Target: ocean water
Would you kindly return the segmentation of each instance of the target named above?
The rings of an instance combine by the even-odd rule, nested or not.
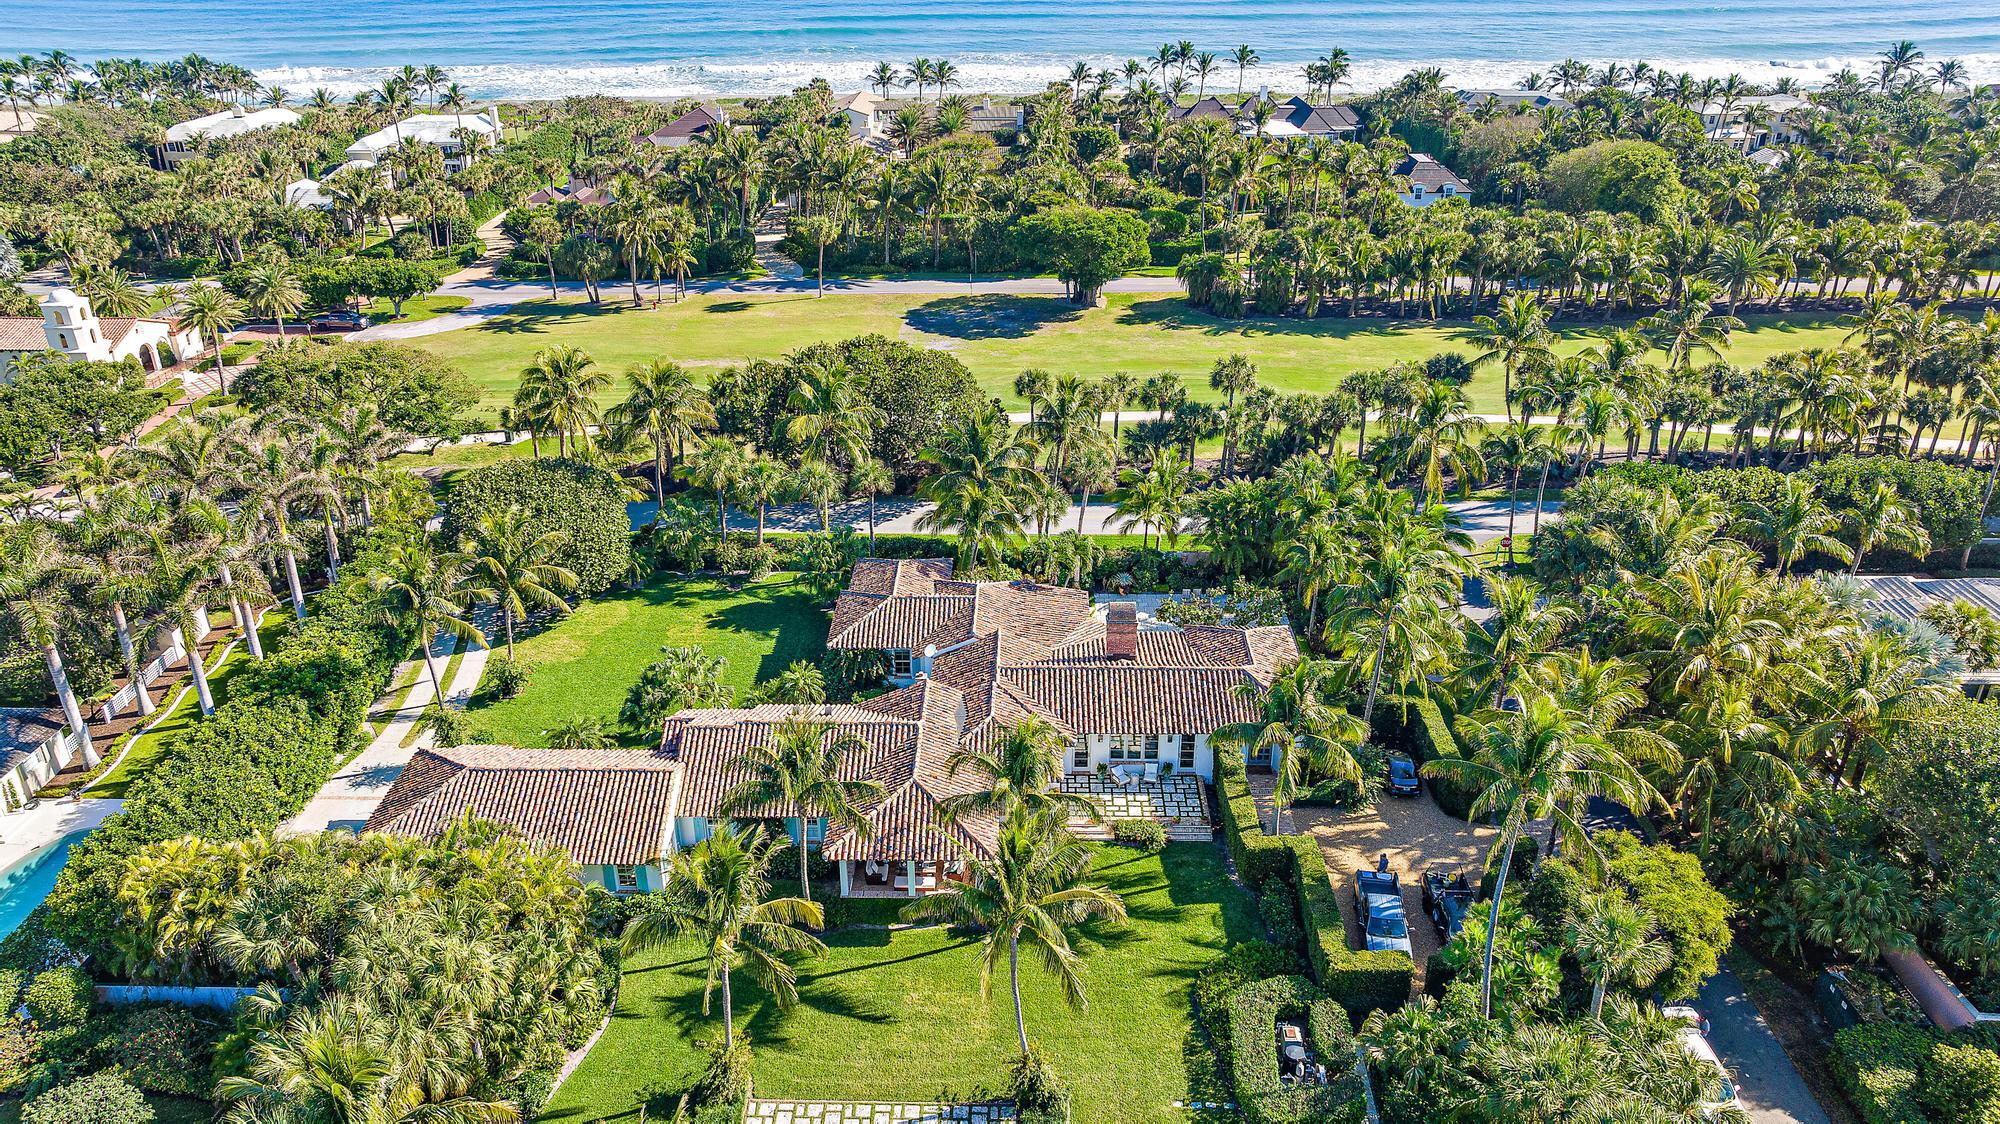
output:
[[[1560,58],[1651,62],[1704,77],[1734,72],[1759,82],[1790,74],[1810,86],[1846,64],[1866,73],[1873,55],[1893,40],[1914,39],[1930,59],[1959,58],[1975,81],[2000,81],[2000,14],[1989,0],[1706,0],[774,0],[0,0],[0,56],[60,48],[87,60],[110,55],[165,59],[193,51],[250,67],[263,80],[302,95],[317,86],[348,95],[404,64],[437,64],[479,97],[551,97],[590,92],[660,97],[781,92],[819,75],[841,90],[860,87],[876,60],[952,59],[967,91],[1010,92],[1037,89],[1081,58],[1099,67],[1150,56],[1162,42],[1188,40],[1222,58],[1240,42],[1257,47],[1264,61],[1245,81],[1297,88],[1300,65],[1338,45],[1351,53],[1354,89],[1375,89],[1416,66],[1439,66],[1456,86],[1502,85]],[[1209,89],[1234,90],[1236,69],[1225,62]]]

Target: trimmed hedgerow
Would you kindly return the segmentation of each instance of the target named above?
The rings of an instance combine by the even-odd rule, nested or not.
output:
[[[1231,1077],[1242,1112],[1256,1124],[1289,1124],[1306,1121],[1359,1121],[1365,1113],[1365,1097],[1353,1070],[1354,1042],[1344,1009],[1311,981],[1297,975],[1272,978],[1244,985],[1229,996],[1226,1047]],[[1308,1045],[1319,1062],[1328,1068],[1331,1080],[1325,1085],[1282,1085],[1279,1080],[1276,1025],[1280,1016],[1305,1016]]]
[[[1409,754],[1420,765],[1435,759],[1461,756],[1461,751],[1450,724],[1435,700],[1419,697],[1390,699],[1378,712],[1378,725],[1384,738]],[[1478,795],[1460,782],[1440,777],[1426,777],[1424,781],[1439,808],[1455,818],[1469,821],[1471,805]]]
[[[1407,1000],[1415,967],[1409,955],[1398,951],[1357,951],[1349,949],[1338,897],[1316,839],[1301,835],[1267,836],[1260,825],[1242,762],[1219,756],[1216,768],[1225,840],[1243,878],[1261,894],[1286,893],[1296,897],[1306,953],[1313,975],[1331,996],[1356,1017],[1377,1009],[1396,1009]]]
[[[1836,1034],[1832,1060],[1834,1070],[1867,1124],[1925,1124],[1928,1118],[1918,1101],[1919,1077],[1934,1039],[1923,1029],[1897,1025],[1862,1025],[1846,1028]]]
[[[585,598],[605,591],[629,572],[632,560],[630,521],[622,486],[610,472],[578,461],[550,459],[509,460],[468,471],[453,485],[447,504],[443,530],[447,542],[456,542],[473,530],[482,516],[515,507],[525,510],[534,533],[557,532],[564,539],[553,560],[577,575],[577,592]]]

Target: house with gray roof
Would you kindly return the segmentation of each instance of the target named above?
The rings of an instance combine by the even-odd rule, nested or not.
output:
[[[1113,816],[1149,815],[1207,837],[1204,784],[1214,778],[1214,732],[1257,715],[1259,694],[1298,650],[1288,627],[1175,626],[1141,614],[1131,600],[1095,604],[1083,590],[1034,583],[961,580],[949,559],[862,559],[832,611],[829,648],[886,654],[893,691],[854,703],[690,709],[669,717],[655,750],[577,752],[485,746],[424,751],[411,764],[367,823],[368,830],[432,837],[469,814],[569,849],[584,878],[620,893],[658,889],[669,856],[743,819],[782,821],[791,838],[813,840],[837,867],[843,896],[907,896],[930,892],[963,875],[965,859],[991,856],[1000,826],[987,816],[949,813],[952,801],[979,791],[979,773],[951,766],[960,750],[986,751],[1023,719],[1040,718],[1063,736],[1064,788],[1099,797]],[[809,723],[826,739],[847,742],[838,762],[843,779],[873,781],[880,793],[861,803],[862,831],[780,804],[744,809],[730,799],[751,774],[744,755],[774,738],[788,723]]]
[[[68,763],[75,750],[61,710],[53,709],[0,707],[0,810],[13,811],[42,788]]]

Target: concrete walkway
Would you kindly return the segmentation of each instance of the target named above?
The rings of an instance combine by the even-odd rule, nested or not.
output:
[[[994,1124],[1015,1119],[1015,1107],[1009,1102],[991,1102],[955,1105],[881,1102],[843,1102],[751,1099],[746,1104],[744,1119],[747,1124],[943,1124],[950,1121],[959,1124]]]
[[[68,797],[41,801],[35,807],[0,815],[0,878],[31,859],[45,848],[74,832],[93,829],[122,808],[123,800]]]
[[[411,738],[411,732],[435,698],[432,679],[420,660],[411,660],[398,667],[394,682],[414,672],[416,679],[397,702],[393,693],[376,713],[386,719],[366,748],[331,777],[306,807],[279,829],[280,834],[292,835],[331,830],[358,831],[416,752],[432,743],[432,735],[426,730]],[[462,708],[478,684],[491,650],[474,648],[465,653],[444,692],[448,703]],[[432,642],[430,652],[437,674],[442,675],[449,659],[458,646],[457,640],[441,632]]]
[[[1702,986],[1697,1003],[1712,1025],[1708,1039],[1737,1081],[1739,1098],[1750,1119],[1758,1124],[1831,1124],[1829,1119],[1757,1009],[1727,966]]]

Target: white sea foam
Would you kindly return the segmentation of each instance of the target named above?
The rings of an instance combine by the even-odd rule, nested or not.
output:
[[[873,60],[801,57],[760,59],[696,59],[635,65],[539,64],[477,64],[448,66],[452,78],[480,98],[547,99],[589,94],[659,98],[769,95],[786,92],[816,78],[825,78],[837,91],[865,87]],[[1513,87],[1529,71],[1545,71],[1553,60],[1443,58],[1358,62],[1350,75],[1349,88],[1358,93],[1382,88],[1413,69],[1437,67],[1455,88]],[[1852,55],[1790,61],[1718,58],[1649,60],[1657,67],[1705,78],[1738,74],[1750,82],[1769,84],[1788,76],[1811,88],[1846,66],[1865,76],[1872,74],[1874,56]],[[1008,56],[962,56],[954,58],[963,91],[1012,94],[1036,91],[1067,77],[1073,59]],[[343,97],[375,87],[396,67],[283,66],[257,71],[258,80],[300,94],[319,87]],[[1297,90],[1302,84],[1300,60],[1250,69],[1245,78],[1246,87]],[[2000,82],[2000,53],[1962,56],[1970,82]],[[1232,67],[1209,82],[1210,92],[1234,92],[1237,78]],[[1124,57],[1085,57],[1093,67],[1118,69]],[[1611,61],[1629,64],[1632,59],[1585,58],[1598,68]]]

